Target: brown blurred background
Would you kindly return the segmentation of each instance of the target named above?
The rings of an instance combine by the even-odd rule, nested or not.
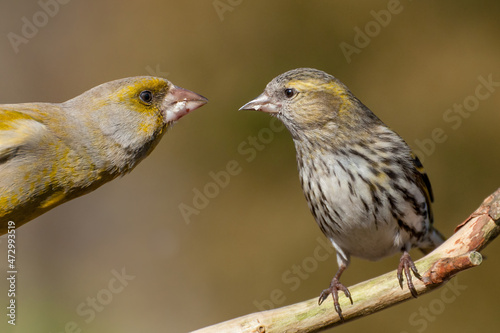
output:
[[[432,181],[435,197],[435,223],[446,236],[500,185],[498,145],[500,86],[492,87],[489,96],[480,100],[474,97],[482,78],[500,82],[500,6],[498,1],[370,1],[248,1],[236,0],[127,2],[112,0],[89,2],[74,0],[55,8],[55,0],[42,0],[46,7],[35,1],[24,2],[4,1],[0,4],[0,103],[65,101],[103,82],[127,76],[157,74],[208,97],[211,103],[182,119],[167,134],[151,155],[130,174],[110,183],[91,194],[62,205],[17,230],[17,326],[6,324],[7,282],[0,279],[0,331],[37,332],[185,332],[273,306],[283,306],[318,296],[338,268],[335,257],[322,245],[324,238],[309,212],[299,184],[292,140],[287,131],[278,131],[267,114],[237,111],[239,107],[259,94],[273,77],[295,67],[316,67],[339,77],[358,97],[420,153]],[[374,331],[379,332],[497,331],[500,319],[497,313],[500,240],[486,249],[487,258],[481,267],[460,274],[452,289],[438,291],[338,328],[336,332]],[[398,256],[375,263],[354,259],[342,280],[348,286],[397,268]],[[0,268],[6,272],[6,237],[0,238]],[[220,173],[230,163],[238,168],[227,181]],[[463,103],[471,110],[461,115],[447,110]],[[434,129],[441,128],[440,142],[430,142]],[[358,48],[346,57],[340,46]],[[209,199],[195,197],[196,191],[208,191]],[[192,215],[182,216],[180,208],[190,206]],[[214,187],[213,173],[219,174],[221,186]],[[35,30],[23,27],[27,22],[40,25]],[[355,37],[367,28],[369,35]]]

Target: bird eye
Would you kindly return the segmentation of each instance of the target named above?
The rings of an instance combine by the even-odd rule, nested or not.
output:
[[[153,99],[153,93],[151,91],[145,90],[146,91],[142,91],[139,95],[140,99],[145,103],[150,104]]]
[[[285,95],[287,98],[291,98],[296,94],[296,90],[291,88],[288,88],[284,90]]]

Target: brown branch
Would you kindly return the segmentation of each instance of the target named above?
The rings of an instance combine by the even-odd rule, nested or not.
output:
[[[416,262],[419,272],[423,272],[422,281],[414,279],[415,287],[419,295],[427,293],[441,286],[456,274],[466,269],[478,266],[482,260],[481,252],[500,232],[500,189],[486,199],[479,208],[457,227],[456,231],[446,242],[423,258]],[[333,302],[326,302],[318,307],[318,298],[308,300],[280,308],[251,314],[221,323],[195,331],[196,333],[227,332],[257,333],[288,332],[316,332],[342,324],[333,307]],[[392,271],[376,278],[358,284],[349,288],[353,297],[354,306],[344,297],[339,297],[344,317],[346,322],[365,316],[412,298],[411,294],[408,288],[401,289],[396,278],[396,272]]]

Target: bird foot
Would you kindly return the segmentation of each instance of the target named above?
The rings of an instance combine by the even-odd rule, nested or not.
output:
[[[338,299],[339,299],[338,292],[339,290],[344,292],[345,296],[350,300],[351,304],[354,304],[350,293],[347,287],[346,287],[339,281],[337,277],[334,277],[331,282],[329,288],[322,291],[319,297],[318,304],[321,305],[327,297],[331,294],[333,298],[334,304],[335,309],[339,316],[343,322],[344,319],[341,308]]]
[[[418,294],[413,284],[412,279],[411,272],[413,272],[414,276],[420,280],[423,280],[408,252],[405,251],[401,257],[399,265],[397,271],[397,275],[400,286],[403,290],[403,271],[406,278],[408,287],[413,297],[417,298]]]

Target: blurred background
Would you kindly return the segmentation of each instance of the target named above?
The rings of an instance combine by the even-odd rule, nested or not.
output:
[[[0,279],[0,303],[3,307],[0,331],[11,332],[186,332],[264,309],[291,304],[318,296],[337,270],[336,258],[307,208],[299,183],[291,135],[264,113],[236,110],[260,93],[273,77],[295,67],[316,67],[338,77],[387,124],[398,132],[419,154],[432,181],[435,198],[435,225],[447,236],[491,193],[500,186],[498,144],[500,92],[500,4],[496,1],[289,1],[251,1],[235,0],[130,2],[113,0],[94,2],[44,0],[0,3],[0,103],[62,102],[106,81],[134,75],[157,75],[210,98],[210,103],[182,119],[170,129],[153,153],[127,176],[107,184],[95,192],[58,207],[17,230],[17,326],[6,324],[7,280]],[[500,240],[483,251],[489,258],[478,268],[460,274],[448,291],[437,291],[338,328],[336,332],[382,331],[386,332],[497,331],[500,319],[497,313]],[[355,259],[342,278],[348,286],[397,268],[399,256],[374,263]],[[6,272],[6,236],[0,237],[0,268]]]

